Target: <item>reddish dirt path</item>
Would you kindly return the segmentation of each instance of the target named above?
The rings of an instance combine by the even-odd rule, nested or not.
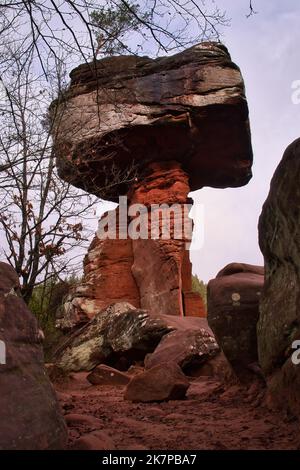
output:
[[[100,429],[113,440],[116,449],[123,450],[143,449],[152,450],[208,449],[212,450],[241,449],[300,449],[299,422],[278,412],[270,411],[264,403],[264,392],[254,385],[247,390],[234,385],[226,389],[215,378],[203,377],[193,382],[184,401],[171,401],[166,403],[134,404],[123,401],[123,387],[91,386],[85,379],[86,373],[74,374],[73,379],[63,384],[56,384],[57,393],[65,416],[76,413],[87,416],[89,423],[69,423],[69,446],[82,435]]]

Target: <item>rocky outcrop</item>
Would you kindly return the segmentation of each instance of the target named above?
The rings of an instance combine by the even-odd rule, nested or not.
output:
[[[100,311],[106,308],[113,303],[124,302],[129,303],[135,307],[140,307],[140,302],[139,291],[134,277],[132,273],[132,266],[134,261],[132,243],[132,239],[101,239],[97,236],[95,236],[84,259],[84,277],[82,282],[71,290],[57,316],[57,327],[65,331],[69,331],[86,323],[94,317],[95,313]],[[119,226],[118,210],[103,214],[103,219],[113,214],[117,223],[117,229]]]
[[[19,281],[15,272],[9,265],[0,262],[0,339],[4,354],[0,362],[0,394],[1,398],[0,417],[0,450],[30,450],[61,449],[65,447],[67,438],[64,421],[61,415],[55,393],[49,381],[43,362],[43,355],[41,343],[41,332],[34,317],[19,294]]]
[[[189,387],[190,383],[176,363],[169,362],[169,363],[160,364],[144,372],[133,377],[126,388],[124,396],[125,400],[136,402],[157,402],[173,400],[179,400],[184,398]]]
[[[64,343],[57,352],[57,365],[63,369],[69,371],[91,370],[99,364],[104,363],[113,365],[121,358],[130,365],[130,358],[137,360],[144,357],[146,353],[154,350],[163,335],[172,330],[165,321],[149,315],[147,312],[140,309],[136,309],[131,305],[125,302],[115,304],[100,312],[89,322],[80,329],[69,335]]]
[[[154,315],[144,310],[136,309],[128,303],[117,303],[102,311],[80,329],[67,335],[65,342],[61,345],[56,354],[57,360],[56,365],[66,371],[92,370],[99,364],[106,364],[122,370],[126,370],[137,361],[143,361],[146,354],[153,352],[163,336],[174,330],[185,332],[190,331],[208,330],[206,319],[198,318],[179,317],[167,315]]]
[[[264,270],[262,267],[239,263],[231,263],[219,272],[215,279],[211,280],[208,285],[208,322],[216,337],[218,343],[236,374],[242,381],[253,380],[253,372],[259,374],[256,327],[259,316],[259,302],[264,282]]]
[[[146,57],[114,57],[83,65],[71,72],[71,83],[62,100],[56,100],[52,105],[54,147],[60,177],[100,197],[115,201],[121,196],[127,196],[130,209],[125,221],[126,235],[101,236],[92,243],[86,260],[84,280],[68,300],[60,326],[70,328],[90,319],[96,312],[113,302],[126,301],[157,314],[163,312],[170,315],[203,316],[205,311],[201,297],[191,289],[191,265],[188,251],[192,236],[192,226],[188,213],[192,201],[188,197],[189,192],[206,186],[221,187],[236,187],[246,184],[251,177],[252,153],[248,117],[248,110],[243,81],[239,68],[232,62],[226,47],[216,43],[202,43],[174,56],[153,60]],[[143,218],[135,209],[140,206],[148,212]],[[183,229],[178,237],[177,229],[179,221]],[[169,224],[170,232],[165,236],[164,227]],[[170,205],[176,205],[177,210],[170,213]],[[153,223],[152,217],[163,215]],[[155,206],[150,218],[148,210]],[[168,205],[162,211],[161,204]]]
[[[145,361],[145,366],[147,370],[159,364],[174,362],[179,365],[185,374],[190,375],[195,370],[199,370],[200,366],[207,362],[218,354],[220,350],[216,341],[212,334],[211,335],[207,329],[202,328],[198,330],[188,330],[174,331],[164,336],[153,353],[146,356]]]
[[[300,415],[300,366],[293,362],[293,356],[296,352],[294,341],[300,340],[300,189],[299,185],[300,175],[300,139],[296,139],[287,149],[272,179],[269,195],[263,207],[259,222],[259,243],[265,262],[265,283],[260,308],[260,317],[258,325],[258,342],[259,360],[267,380],[273,399],[281,405]]]

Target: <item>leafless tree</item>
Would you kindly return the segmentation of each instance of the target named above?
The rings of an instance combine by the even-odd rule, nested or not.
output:
[[[50,89],[43,87],[44,81],[43,74],[39,77],[32,75],[32,50],[25,64],[18,58],[18,53],[11,50],[11,54],[14,58],[14,68],[9,72],[12,76],[11,84],[3,87],[2,92],[7,99],[2,101],[0,119],[1,126],[0,147],[0,202],[1,206],[0,217],[0,225],[6,240],[4,251],[6,259],[16,270],[20,277],[23,296],[26,301],[30,300],[34,286],[56,276],[65,275],[76,268],[77,262],[74,248],[78,249],[91,237],[84,221],[91,216],[94,209],[95,200],[60,179],[57,175],[50,137],[51,127],[48,122],[46,113],[51,97]]]
[[[123,50],[133,53],[140,51],[147,45],[152,52],[156,54],[161,51],[167,53],[173,50],[186,47],[196,42],[211,39],[219,40],[220,27],[229,24],[224,11],[219,10],[213,1],[193,0],[143,0],[139,9],[135,8],[136,4],[129,0],[110,0],[106,2],[101,2],[94,0],[20,0],[4,0],[0,5],[1,36],[8,37],[13,32],[13,41],[17,39],[24,52],[34,48],[45,74],[47,74],[47,67],[44,61],[44,54],[51,54],[53,58],[57,56],[59,50],[63,49],[73,56],[76,55],[80,61],[86,61],[96,56],[97,46],[93,32],[95,27],[93,13],[103,12],[103,4],[112,9],[122,8],[125,13],[134,20],[136,25],[134,38],[129,38],[125,31],[117,31],[109,28],[105,22],[96,24],[98,31],[103,35],[104,41],[116,40]]]

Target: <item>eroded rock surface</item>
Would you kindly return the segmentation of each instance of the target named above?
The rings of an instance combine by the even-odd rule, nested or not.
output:
[[[103,363],[107,364],[116,361],[122,357],[126,360],[127,357],[130,365],[130,357],[133,359],[143,358],[147,352],[153,351],[163,335],[172,330],[166,322],[154,316],[150,316],[146,311],[140,309],[136,309],[131,305],[125,302],[115,304],[100,312],[91,320],[80,329],[69,335],[65,342],[57,353],[57,365],[65,370],[72,371],[91,370],[99,364]]]
[[[25,303],[19,294],[19,282],[16,274],[12,267],[0,261],[0,338],[1,344],[5,344],[5,361],[0,362],[0,395],[1,399],[0,414],[0,450],[31,450],[62,449],[66,446],[67,434],[63,418],[60,412],[56,396],[44,367],[44,361],[41,342],[41,335],[35,318],[28,309]]]
[[[164,335],[174,330],[185,332],[192,330],[197,331],[205,329],[210,332],[205,318],[179,317],[168,315],[154,315],[144,310],[138,309],[127,303],[119,303],[111,306],[95,315],[93,319],[81,328],[67,335],[66,339],[57,352],[57,366],[66,371],[86,371],[91,370],[99,364],[107,364],[125,371],[137,361],[143,361],[146,354],[153,352]]]
[[[219,272],[215,279],[211,280],[208,285],[208,322],[214,333],[217,341],[238,377],[242,380],[247,380],[253,378],[252,373],[259,372],[257,346],[257,340],[256,327],[259,316],[259,302],[264,282],[264,270],[262,267],[239,263],[231,263]]]
[[[181,367],[184,372],[188,375],[194,370],[200,368],[200,366],[214,357],[219,353],[220,349],[214,337],[205,329],[202,328],[198,330],[184,330],[174,331],[164,336],[153,353],[146,356],[145,361],[145,366],[147,370],[159,364],[170,362],[174,362]]]
[[[260,308],[260,317],[258,325],[258,340],[259,360],[267,379],[273,397],[280,405],[300,415],[300,365],[293,364],[292,357],[296,350],[293,346],[294,341],[300,340],[300,222],[300,139],[297,139],[287,148],[279,165],[276,170],[271,182],[270,192],[264,205],[259,221],[259,241],[261,250],[264,256],[266,278]]]
[[[252,151],[249,134],[248,113],[243,80],[239,68],[232,62],[226,47],[216,43],[202,43],[174,56],[155,59],[144,57],[125,56],[102,59],[96,63],[96,68],[91,64],[83,64],[71,72],[71,85],[61,104],[54,103],[56,121],[59,126],[55,135],[55,148],[60,176],[71,183],[101,196],[101,188],[105,187],[109,162],[102,157],[116,153],[111,161],[121,169],[135,162],[144,164],[156,161],[178,161],[189,175],[191,191],[208,185],[218,187],[239,186],[247,183],[251,176]],[[121,183],[112,187],[109,197],[113,199],[128,192],[128,185]]]
[[[140,296],[137,284],[132,272],[132,266],[134,262],[132,243],[132,239],[101,239],[96,235],[93,240],[84,259],[84,274],[83,281],[72,289],[65,300],[57,318],[57,327],[65,331],[69,331],[83,325],[93,318],[96,313],[114,303],[126,302],[136,307],[140,307]],[[103,218],[113,214],[117,223],[117,229],[119,220],[118,209],[104,214]]]
[[[102,364],[93,369],[91,373],[87,375],[87,380],[93,385],[101,385],[122,386],[127,385],[131,378],[130,375],[108,366]]]

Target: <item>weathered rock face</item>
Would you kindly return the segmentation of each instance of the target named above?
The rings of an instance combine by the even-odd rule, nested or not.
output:
[[[259,316],[259,302],[264,282],[264,269],[261,267],[239,263],[232,263],[227,266],[218,273],[215,279],[211,280],[208,285],[208,322],[214,333],[218,343],[234,370],[236,374],[243,382],[253,378],[253,372],[258,371],[258,364],[257,341],[256,327]]]
[[[158,365],[144,372],[133,377],[127,386],[124,396],[125,400],[136,402],[147,402],[175,400],[183,399],[185,396],[190,384],[188,380],[183,373],[180,368],[176,363],[169,362],[169,363],[158,364]]]
[[[152,353],[164,335],[174,330],[182,331],[208,329],[206,319],[198,318],[183,318],[167,315],[153,315],[144,310],[136,309],[128,303],[115,304],[100,312],[88,323],[78,330],[68,335],[64,343],[57,352],[57,365],[65,371],[91,370],[102,363],[126,370],[134,361],[143,360],[147,353]]]
[[[188,250],[192,235],[192,222],[189,218],[189,205],[193,201],[188,197],[189,189],[188,176],[177,162],[159,162],[151,165],[151,172],[140,182],[135,183],[128,195],[131,204],[140,204],[148,209],[148,215],[144,223],[148,224],[147,231],[149,235],[148,239],[140,238],[132,241],[134,263],[132,267],[132,272],[139,290],[141,307],[150,311],[155,314],[162,312],[169,315],[189,316],[192,312],[198,316],[204,316],[204,308],[201,296],[194,293],[195,305],[188,301],[188,295],[192,294],[192,268]],[[165,232],[169,230],[169,235]]]
[[[180,366],[184,372],[188,375],[195,369],[199,369],[200,366],[214,357],[219,353],[220,349],[213,335],[206,330],[202,328],[198,330],[190,330],[174,331],[164,336],[153,353],[146,356],[145,361],[145,366],[147,370],[159,364],[170,362],[174,362]]]
[[[144,164],[156,161],[178,161],[189,175],[191,191],[205,186],[224,187],[247,184],[251,176],[252,153],[249,134],[248,111],[243,82],[239,68],[233,63],[226,48],[218,43],[202,43],[174,56],[153,60],[146,57],[123,56],[103,59],[94,64],[84,64],[71,72],[71,85],[64,97],[64,102],[56,107],[57,131],[55,135],[55,148],[59,171],[62,178],[99,196],[107,180],[108,162],[102,158],[115,153],[111,161],[121,169],[135,162]],[[113,199],[129,190],[128,185],[122,183],[113,187],[109,197]]]
[[[121,358],[128,359],[130,365],[130,358],[143,358],[146,353],[154,350],[163,335],[173,329],[164,321],[153,316],[149,316],[147,312],[137,309],[125,302],[115,304],[100,312],[89,322],[80,329],[70,334],[66,341],[57,354],[57,365],[67,371],[91,370],[99,364],[104,363],[108,364],[117,362]]]
[[[162,312],[173,315],[183,315],[183,283],[188,281],[182,278],[182,268],[186,250],[185,243],[191,241],[182,233],[181,239],[175,239],[174,234],[175,226],[179,223],[183,229],[183,222],[187,222],[188,214],[184,214],[184,204],[188,204],[188,196],[189,188],[187,175],[176,162],[152,164],[150,174],[139,183],[135,184],[129,194],[129,198],[132,204],[141,204],[149,210],[151,205],[158,205],[148,216],[145,222],[148,226],[149,239],[141,239],[133,240],[134,263],[132,267],[132,271],[139,287],[141,302],[142,307],[154,313]],[[169,235],[163,240],[163,222],[159,221],[160,213],[164,222],[169,222]],[[171,220],[169,208],[172,204],[176,204],[178,210],[174,212],[173,220]],[[160,209],[161,204],[167,204],[165,211]],[[150,238],[151,234],[157,227],[157,234]]]
[[[272,179],[269,195],[264,205],[259,221],[259,243],[265,262],[265,283],[260,308],[260,317],[258,325],[258,340],[259,360],[267,379],[270,389],[275,400],[285,407],[289,407],[293,411],[300,415],[300,366],[292,363],[292,355],[295,351],[293,347],[293,342],[300,339],[300,222],[300,139],[296,139],[287,149]]]
[[[61,102],[56,100],[52,106],[54,147],[60,176],[75,185],[99,196],[114,201],[121,195],[127,195],[130,208],[139,203],[148,209],[154,205],[176,205],[179,209],[170,221],[170,210],[166,209],[162,215],[162,222],[157,222],[158,233],[153,237],[149,216],[145,221],[145,237],[141,234],[136,238],[94,241],[88,253],[84,282],[68,301],[69,310],[60,324],[64,327],[77,325],[94,315],[98,308],[104,308],[112,302],[125,301],[149,310],[156,314],[162,311],[170,315],[205,316],[205,310],[200,296],[192,292],[191,279],[191,265],[187,251],[193,232],[177,237],[176,228],[179,222],[185,221],[185,226],[190,226],[186,205],[191,202],[187,193],[205,186],[222,187],[236,187],[246,184],[251,177],[252,154],[247,107],[243,80],[239,68],[232,62],[226,47],[216,43],[202,43],[174,56],[153,60],[146,57],[114,57],[83,65],[71,72],[71,83]],[[171,225],[171,233],[165,237],[162,228],[168,220]],[[131,212],[128,217],[129,229],[137,220],[137,216]],[[156,208],[155,215],[161,213],[161,208]]]
[[[96,235],[91,244],[84,260],[84,274],[83,281],[70,292],[59,314],[56,326],[63,330],[67,331],[80,326],[88,322],[98,312],[104,309],[113,303],[124,302],[129,303],[135,307],[140,307],[140,297],[138,287],[135,279],[132,273],[132,266],[134,261],[132,243],[132,239],[101,239]],[[116,221],[118,222],[118,209],[110,213],[115,212]],[[110,214],[104,214],[103,218],[108,216]]]
[[[1,398],[0,417],[0,450],[30,450],[61,449],[65,447],[67,438],[65,426],[54,391],[49,381],[43,362],[43,356],[38,327],[35,319],[20,296],[18,278],[14,270],[9,265],[0,262],[0,338],[1,344],[5,344],[6,354],[6,364],[0,363],[0,394]]]
[[[104,215],[100,223],[111,215],[116,221],[116,239],[101,239],[96,235],[84,260],[84,281],[72,291],[64,305],[61,317],[57,323],[60,328],[67,330],[86,322],[97,312],[116,302],[128,302],[135,306],[148,310],[155,314],[162,312],[169,315],[194,316],[205,317],[206,313],[202,298],[199,294],[192,292],[192,267],[189,257],[188,245],[192,234],[192,223],[188,216],[188,211],[184,205],[192,202],[188,197],[189,188],[187,175],[176,162],[153,163],[150,174],[141,183],[135,183],[129,194],[130,208],[140,204],[147,208],[148,212],[143,220],[144,228],[140,228],[141,233],[149,234],[148,239],[120,239],[120,225],[119,208]],[[129,232],[131,226],[137,219],[132,215],[127,222]],[[164,229],[170,228],[170,238],[164,239]],[[151,234],[157,229],[157,239],[150,239]],[[182,238],[176,240],[177,230],[182,232]],[[163,209],[161,204],[167,204],[167,208]]]

